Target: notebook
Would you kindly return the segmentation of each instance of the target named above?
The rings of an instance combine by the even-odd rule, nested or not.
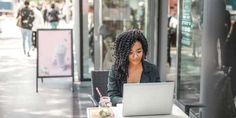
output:
[[[157,83],[138,83],[132,84],[130,83],[124,84],[123,91],[123,108],[122,115],[125,116],[138,116],[164,114],[171,114],[172,110],[173,101],[174,87],[174,82],[161,82]]]

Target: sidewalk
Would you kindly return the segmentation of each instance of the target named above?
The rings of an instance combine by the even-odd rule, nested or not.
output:
[[[44,84],[39,79],[39,93],[36,93],[35,89],[36,75],[36,49],[31,57],[24,56],[21,46],[22,44],[21,39],[6,39],[0,40],[0,118],[79,118],[80,113],[79,106],[78,92],[71,92],[71,78],[48,78],[44,79]]]
[[[37,50],[32,51],[30,58],[23,54],[22,43],[20,28],[16,27],[14,18],[6,18],[4,21],[2,18],[0,23],[3,31],[0,34],[0,118],[86,118],[86,108],[92,105],[91,101],[88,96],[91,92],[90,82],[80,84],[74,93],[72,91],[72,78],[45,78],[42,84],[39,78],[39,93],[36,93],[36,56]],[[59,24],[58,28],[69,28],[73,26],[73,23],[67,24],[62,20]]]
[[[15,38],[13,39],[21,38],[21,33],[20,28],[16,26],[16,19],[13,17],[0,17],[0,27],[2,32],[0,34],[0,39],[11,39]]]

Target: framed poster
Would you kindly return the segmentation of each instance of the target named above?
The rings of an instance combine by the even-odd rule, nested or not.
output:
[[[72,77],[73,75],[73,49],[72,30],[70,29],[39,29],[37,32],[38,47],[37,52],[37,76],[38,78],[55,77]]]

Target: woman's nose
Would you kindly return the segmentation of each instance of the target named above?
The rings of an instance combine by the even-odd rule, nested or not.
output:
[[[138,53],[136,52],[134,52],[133,55],[134,58],[137,58],[138,57]]]

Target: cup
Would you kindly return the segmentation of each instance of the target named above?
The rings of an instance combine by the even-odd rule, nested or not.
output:
[[[112,103],[111,102],[110,97],[106,96],[102,96],[100,99],[99,104],[99,108],[101,109],[99,113],[100,117],[101,118],[114,118],[114,115],[111,108],[112,107]]]
[[[112,103],[111,102],[110,97],[106,96],[102,96],[101,98],[100,96],[99,107],[112,107]]]

